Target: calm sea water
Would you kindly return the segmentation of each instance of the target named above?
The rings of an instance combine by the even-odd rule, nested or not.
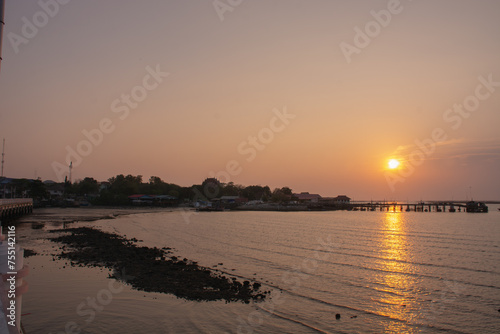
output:
[[[249,304],[216,302],[188,302],[169,295],[136,291],[109,278],[107,270],[92,268],[74,268],[51,258],[58,246],[45,240],[49,229],[62,227],[61,223],[51,223],[49,218],[43,230],[32,230],[28,224],[18,226],[19,243],[41,253],[26,260],[32,269],[29,279],[30,290],[23,300],[23,322],[28,333],[500,333],[500,213],[495,206],[490,206],[490,214],[451,213],[325,212],[210,212],[187,216],[177,212],[142,213],[77,225],[90,225],[143,241],[144,246],[174,247],[174,253],[241,278],[263,282],[273,297],[264,303]]]

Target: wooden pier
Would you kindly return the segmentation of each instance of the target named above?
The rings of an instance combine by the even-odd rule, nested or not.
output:
[[[0,221],[5,221],[27,214],[32,213],[33,209],[33,199],[29,198],[19,198],[17,199],[0,199]]]
[[[424,202],[412,203],[390,202],[378,202],[374,203],[360,202],[358,203],[354,202],[350,204],[353,211],[375,211],[398,212],[473,212],[488,212],[488,208],[483,202],[469,202]]]

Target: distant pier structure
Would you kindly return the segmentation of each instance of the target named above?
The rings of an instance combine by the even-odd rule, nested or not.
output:
[[[33,199],[29,198],[21,198],[17,199],[0,199],[0,221],[7,221],[14,218],[27,214],[32,213],[33,209]]]
[[[374,203],[370,202],[351,202],[351,208],[355,211],[375,211],[398,212],[447,212],[488,212],[488,208],[483,202],[468,201],[470,202],[422,202],[412,203],[390,202],[378,202]]]

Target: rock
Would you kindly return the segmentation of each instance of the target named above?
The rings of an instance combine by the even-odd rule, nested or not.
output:
[[[251,290],[249,281],[239,282],[236,278],[232,278],[221,275],[217,275],[215,270],[200,266],[186,258],[180,259],[174,256],[167,258],[165,249],[141,247],[118,235],[104,232],[93,228],[82,227],[69,229],[62,231],[50,231],[54,233],[72,232],[50,240],[67,245],[67,251],[61,253],[58,258],[68,259],[71,265],[104,267],[115,270],[115,276],[129,284],[135,289],[150,292],[168,293],[187,300],[202,301],[223,300],[227,302],[238,301],[245,303],[264,300],[267,294],[260,292],[260,283],[254,283]],[[126,281],[121,277],[127,277]]]
[[[26,258],[32,256],[37,255],[39,254],[35,251],[30,249],[24,249],[24,257]]]
[[[335,316],[338,321],[341,317],[342,316],[338,313],[337,312],[336,316]]]

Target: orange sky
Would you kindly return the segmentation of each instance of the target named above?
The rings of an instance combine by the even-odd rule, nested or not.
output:
[[[74,178],[93,177],[101,181],[120,173],[160,177],[166,181],[189,187],[214,173],[235,183],[291,187],[295,192],[307,191],[325,196],[345,194],[356,199],[462,199],[471,188],[475,198],[500,199],[500,135],[500,78],[499,1],[493,1],[294,1],[220,1],[216,9],[211,1],[69,1],[45,0],[49,7],[27,1],[7,1],[2,70],[0,77],[0,138],[6,138],[5,176],[63,180],[67,160],[72,160]],[[432,140],[434,131],[442,131],[440,138],[428,155],[417,143]],[[388,174],[387,162],[392,156],[402,160],[401,169]],[[68,157],[71,150],[85,154]],[[95,135],[89,140],[82,131]]]

